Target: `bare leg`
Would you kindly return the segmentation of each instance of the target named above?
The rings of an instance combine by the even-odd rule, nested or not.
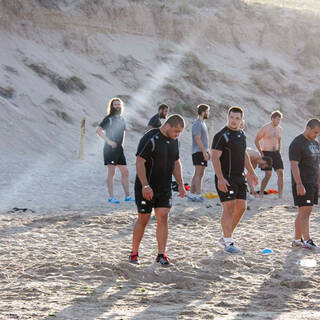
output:
[[[129,190],[129,173],[127,167],[128,166],[122,165],[117,165],[121,173],[121,180],[123,188],[125,193],[125,197],[128,197],[130,195]]]
[[[262,199],[264,195],[264,191],[269,181],[272,174],[272,171],[271,170],[267,170],[266,172],[265,170],[265,176],[261,182],[260,193],[259,195]]]
[[[107,165],[107,185],[110,198],[114,196],[113,189],[113,184],[115,172],[116,166],[114,165]]]
[[[223,232],[225,238],[230,238],[232,237],[233,225],[233,213],[235,208],[236,200],[232,200],[228,201],[222,202],[223,210],[221,218],[221,224]]]
[[[298,212],[295,223],[295,239],[301,239],[303,235],[303,240],[308,240],[310,239],[309,228],[309,221],[310,215],[312,211],[313,206],[302,206],[304,207],[299,207]]]
[[[159,254],[163,254],[165,253],[168,235],[168,214],[170,210],[170,208],[155,208],[155,213],[157,224],[156,232],[156,236],[158,244],[158,252]]]
[[[196,165],[195,167],[194,174],[192,179],[191,188],[191,192],[195,194],[201,194],[202,180],[204,175],[205,167],[203,166]]]
[[[143,214],[139,213],[138,216],[138,218],[135,224],[133,232],[132,248],[132,252],[138,252],[140,244],[144,234],[145,228],[150,218],[151,214]]]
[[[280,169],[276,170],[276,171],[278,178],[277,182],[278,186],[278,193],[279,191],[278,195],[280,199],[282,198],[283,190],[284,178],[283,169]]]
[[[246,200],[240,199],[236,199],[235,205],[232,218],[232,234],[235,229],[240,221],[246,209]]]

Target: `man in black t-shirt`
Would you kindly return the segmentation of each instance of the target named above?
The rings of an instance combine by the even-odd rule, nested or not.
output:
[[[161,104],[158,108],[158,113],[156,114],[149,120],[148,125],[148,130],[154,128],[158,128],[161,126],[161,122],[160,119],[166,119],[167,116],[169,111],[169,106],[165,104]]]
[[[319,145],[316,140],[320,133],[320,119],[310,119],[307,124],[305,131],[294,139],[290,145],[289,150],[289,158],[291,166],[292,182],[292,191],[295,205],[298,206],[298,214],[295,223],[295,239],[292,243],[292,247],[301,247],[317,251],[320,251],[319,247],[315,245],[309,234],[309,220],[313,205],[318,203],[319,177],[320,156]]]
[[[96,131],[99,136],[105,141],[103,153],[104,157],[104,164],[108,167],[107,184],[109,195],[108,202],[113,203],[121,203],[118,199],[114,197],[113,188],[113,183],[116,167],[118,167],[122,176],[122,185],[125,193],[125,197],[124,201],[134,201],[134,198],[130,196],[129,189],[129,178],[128,180],[129,173],[126,164],[126,160],[123,149],[123,145],[125,136],[126,125],[124,120],[121,116],[123,109],[123,102],[118,98],[114,98],[110,100],[108,107],[108,114],[99,125]]]
[[[184,119],[179,115],[172,115],[167,120],[159,129],[152,129],[145,133],[139,143],[136,155],[136,164],[137,174],[135,184],[135,196],[138,213],[138,219],[136,222],[133,233],[132,251],[129,257],[129,262],[136,263],[138,260],[138,252],[145,228],[150,218],[152,208],[154,208],[157,224],[157,229],[156,234],[158,245],[158,254],[156,261],[163,265],[169,265],[165,252],[168,234],[168,216],[171,206],[171,191],[172,175],[174,176],[179,187],[179,195],[184,198],[185,192],[182,174],[182,169],[179,157],[179,145],[177,139],[184,127]]]
[[[241,253],[241,250],[235,246],[232,238],[232,234],[246,209],[246,193],[247,189],[244,174],[244,167],[248,170],[247,178],[252,181],[253,186],[257,184],[258,180],[250,161],[250,159],[246,151],[246,137],[244,133],[240,128],[243,120],[243,110],[239,107],[229,107],[227,125],[214,136],[212,144],[212,160],[215,172],[215,181],[216,187],[223,209],[221,220],[221,224],[223,233],[223,237],[219,240],[218,244],[223,247],[226,252],[231,253]]]

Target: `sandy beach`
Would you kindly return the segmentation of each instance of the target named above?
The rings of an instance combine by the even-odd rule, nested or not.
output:
[[[315,0],[297,1],[236,0],[202,1],[146,1],[0,0],[0,290],[0,320],[53,319],[68,320],[137,319],[320,320],[320,256],[307,250],[291,248],[297,208],[293,206],[288,148],[293,138],[302,132],[307,119],[320,116],[319,105],[320,44],[319,5]],[[105,116],[107,100],[118,95],[125,103],[124,117],[127,124],[125,146],[131,193],[135,177],[135,155],[137,144],[158,104],[164,102],[170,105],[170,113],[182,114],[187,124],[180,138],[180,154],[185,182],[190,184],[193,172],[191,156],[191,127],[196,116],[195,107],[199,102],[211,105],[211,117],[207,121],[210,138],[225,124],[228,105],[240,105],[244,108],[248,147],[252,148],[257,130],[268,121],[272,110],[278,109],[285,115],[280,125],[283,129],[282,152],[285,170],[283,199],[279,200],[276,195],[268,195],[261,199],[250,199],[247,210],[233,237],[245,254],[229,256],[216,245],[221,235],[221,205],[218,199],[207,199],[200,204],[173,196],[173,207],[170,213],[167,253],[173,265],[167,268],[155,264],[157,249],[155,234],[156,220],[152,217],[143,238],[138,266],[128,263],[133,228],[137,215],[135,203],[111,204],[107,202],[106,173],[102,156],[103,143],[96,134],[96,127]],[[312,238],[319,244],[320,206],[316,205],[313,210],[310,227]],[[203,184],[203,194],[215,191],[212,163],[208,165]],[[83,161],[79,159],[80,127],[83,117],[86,121]],[[115,194],[121,201],[124,196],[118,171],[115,181]],[[274,172],[267,188],[278,188]],[[263,249],[272,249],[272,254],[262,254]],[[264,173],[256,169],[260,182]]]

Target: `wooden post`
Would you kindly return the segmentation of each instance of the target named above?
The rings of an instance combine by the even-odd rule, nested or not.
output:
[[[79,159],[81,160],[83,159],[84,147],[85,128],[85,123],[86,119],[85,116],[82,120],[81,125],[81,135],[80,144],[79,155]]]

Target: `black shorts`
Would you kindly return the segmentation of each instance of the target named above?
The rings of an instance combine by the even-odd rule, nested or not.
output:
[[[274,170],[283,169],[284,169],[283,163],[281,155],[279,151],[263,151],[263,156],[266,156],[271,157],[273,162],[272,167],[268,167],[267,167],[263,169],[262,168],[260,169],[264,171],[268,171],[272,170],[273,167]]]
[[[171,190],[166,190],[163,192],[154,192],[154,195],[152,200],[147,200],[143,198],[142,191],[140,187],[135,187],[135,199],[137,207],[138,212],[141,213],[145,214],[149,214],[152,212],[152,208],[171,208],[172,206],[172,194]]]
[[[192,154],[193,165],[196,166],[196,165],[203,166],[207,167],[207,161],[205,160],[202,152],[197,152]]]
[[[303,184],[306,191],[306,194],[303,196],[299,196],[297,195],[296,184],[292,184],[292,192],[294,200],[294,205],[299,206],[297,207],[308,206],[312,206],[316,204],[318,204],[318,184],[314,184],[307,183]]]
[[[122,147],[120,148],[112,148],[108,145],[106,143],[103,150],[104,160],[104,164],[107,165],[111,164],[112,165],[126,165],[126,159]]]
[[[243,177],[232,177],[229,179],[227,179],[230,185],[229,187],[228,185],[228,192],[224,193],[218,189],[218,179],[216,175],[215,177],[215,183],[217,192],[219,196],[221,202],[223,202],[237,199],[241,199],[246,200],[247,196],[247,186],[245,181]]]

